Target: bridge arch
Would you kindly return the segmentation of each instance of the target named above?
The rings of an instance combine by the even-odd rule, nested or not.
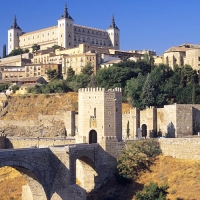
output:
[[[82,156],[77,159],[76,160],[76,183],[83,188],[88,192],[90,192],[93,188],[94,190],[96,180],[98,176],[98,173],[96,172],[95,163],[89,157],[85,156]]]
[[[21,160],[11,160],[13,161],[8,160],[6,161],[4,161],[0,162],[0,168],[3,167],[8,166],[13,168],[20,172],[27,182],[27,184],[25,187],[28,189],[26,194],[22,194],[25,195],[22,199],[36,200],[40,199],[41,200],[49,200],[50,198],[48,197],[45,184],[39,171],[37,170],[30,164]]]

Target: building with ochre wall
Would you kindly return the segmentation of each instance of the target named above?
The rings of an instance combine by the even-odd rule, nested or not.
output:
[[[40,45],[40,49],[45,49],[54,45],[58,45],[66,49],[72,48],[77,46],[82,43],[87,43],[93,46],[103,47],[107,47],[113,49],[120,49],[120,31],[115,22],[114,15],[112,18],[111,23],[107,30],[103,30],[95,28],[79,25],[74,24],[74,20],[73,19],[68,12],[67,6],[65,6],[63,15],[58,20],[58,25],[50,27],[26,33],[25,34],[19,26],[18,27],[16,16],[15,16],[13,24],[8,31],[8,54],[14,49],[19,47],[23,49],[27,49],[32,50],[32,45],[36,44]]]

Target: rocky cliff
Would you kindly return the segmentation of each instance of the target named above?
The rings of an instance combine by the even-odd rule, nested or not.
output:
[[[1,111],[0,120],[0,134],[2,133],[10,136],[41,137],[48,137],[61,136],[66,134],[66,125],[65,121],[68,116],[68,112],[72,110],[77,110],[77,101],[78,97],[77,93],[68,92],[70,93],[62,94],[36,95],[16,96],[9,96],[5,101],[5,98],[0,99],[0,107]]]

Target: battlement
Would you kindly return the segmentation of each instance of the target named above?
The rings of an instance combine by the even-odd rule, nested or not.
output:
[[[0,139],[3,138],[3,139],[6,138],[6,134],[0,134]]]
[[[109,89],[106,91],[105,88],[100,88],[96,87],[98,88],[81,88],[77,91],[80,93],[81,92],[105,92],[105,91],[108,92],[112,91],[115,92],[121,92],[121,88],[117,87],[113,89]]]

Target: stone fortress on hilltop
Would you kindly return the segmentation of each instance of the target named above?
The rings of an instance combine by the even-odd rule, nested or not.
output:
[[[58,25],[26,33],[22,31],[22,30],[17,23],[16,15],[13,24],[8,31],[8,53],[9,53],[16,48],[19,47],[23,49],[31,49],[34,44],[40,45],[40,50],[46,49],[54,45],[58,45],[66,49],[76,47],[80,44],[85,43],[91,44],[92,46],[103,47],[107,47],[111,49],[116,49],[116,50],[120,49],[120,31],[115,22],[114,15],[110,25],[107,30],[102,30],[95,28],[79,25],[74,24],[74,20],[69,14],[67,6],[65,4],[64,12],[58,20]]]

